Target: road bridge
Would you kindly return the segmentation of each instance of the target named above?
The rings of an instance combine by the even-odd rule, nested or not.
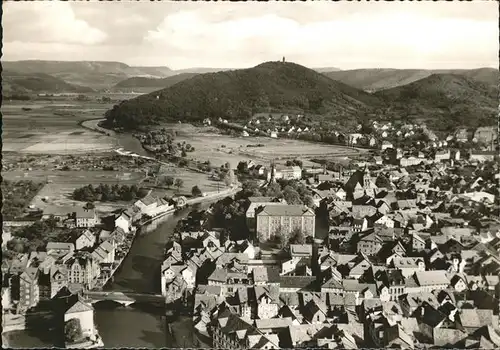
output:
[[[93,304],[98,302],[105,301],[112,301],[123,305],[128,306],[135,303],[158,304],[163,306],[165,303],[165,297],[159,294],[147,293],[138,293],[118,291],[85,291],[81,293],[85,300]]]

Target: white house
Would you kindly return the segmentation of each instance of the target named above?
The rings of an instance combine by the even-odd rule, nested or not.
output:
[[[122,229],[125,233],[128,233],[130,229],[132,222],[132,218],[129,216],[127,211],[126,211],[122,213],[115,219],[115,227],[118,228],[118,227]]]
[[[272,131],[270,135],[271,138],[278,138],[278,135],[276,131]]]
[[[382,151],[387,149],[390,148],[394,148],[392,143],[391,143],[388,141],[383,141],[381,145],[381,149]]]
[[[355,144],[357,144],[358,140],[363,137],[363,135],[359,133],[352,133],[348,135],[348,140],[349,138],[350,143]]]
[[[151,215],[151,214],[157,207],[157,203],[158,205],[156,198],[155,198],[149,194],[147,196],[135,202],[134,205],[139,208],[142,214],[144,214]]]
[[[80,250],[87,247],[93,247],[96,241],[96,238],[94,234],[89,230],[85,230],[76,240],[75,245],[76,250]]]
[[[76,226],[79,227],[94,227],[98,222],[98,218],[95,209],[77,208],[76,209],[75,214],[75,218]]]
[[[89,304],[85,302],[79,297],[74,303],[68,308],[64,314],[64,321],[65,323],[72,319],[78,319],[80,323],[83,337],[87,337],[94,338],[96,333],[94,321],[94,308]]]

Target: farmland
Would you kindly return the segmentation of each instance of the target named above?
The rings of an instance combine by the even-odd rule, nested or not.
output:
[[[3,124],[3,152],[15,152],[27,154],[70,154],[106,151],[116,146],[116,142],[113,138],[83,129],[77,124],[81,121],[102,115],[106,109],[110,107],[110,103],[102,103],[94,101],[36,101],[10,102],[6,101],[2,106]]]
[[[44,170],[35,170],[30,172],[16,171],[11,171],[3,174],[4,178],[11,181],[28,180],[39,182],[48,182],[38,193],[33,199],[30,204],[42,210],[50,206],[61,206],[82,205],[82,203],[71,199],[71,193],[77,188],[90,184],[95,184],[104,183],[113,184],[117,183],[122,184],[135,184],[145,176],[141,173],[135,172],[91,171],[62,171],[56,172],[52,170],[42,171]],[[107,204],[100,208],[103,211],[109,211],[124,206],[125,203],[116,202],[112,204]]]
[[[228,135],[222,135],[211,132],[214,128],[200,128],[187,124],[172,124],[164,126],[177,131],[176,141],[189,143],[195,148],[194,157],[199,160],[204,161],[208,160],[214,165],[220,166],[228,161],[232,167],[236,167],[239,161],[251,159],[262,163],[267,163],[273,160],[281,162],[298,157],[302,159],[351,156],[355,155],[362,154],[362,150],[350,148],[343,146],[320,144],[290,139],[276,139],[265,137],[232,137]],[[254,147],[258,145],[263,145],[259,147]]]

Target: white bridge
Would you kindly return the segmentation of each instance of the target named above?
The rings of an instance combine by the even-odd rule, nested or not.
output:
[[[98,302],[105,301],[112,301],[120,304],[126,306],[136,303],[159,304],[163,306],[165,303],[165,297],[159,294],[152,294],[127,292],[115,291],[85,291],[81,293],[85,300],[93,304]]]

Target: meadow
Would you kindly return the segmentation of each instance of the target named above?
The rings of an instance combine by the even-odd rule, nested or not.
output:
[[[112,149],[116,146],[116,141],[110,137],[85,130],[77,124],[81,121],[102,116],[107,109],[111,107],[112,103],[103,103],[96,101],[40,101],[5,101],[1,107],[3,126],[3,152],[14,152],[28,154],[73,154],[93,152],[100,152]]]
[[[363,154],[364,150],[355,149],[344,146],[321,144],[292,139],[261,137],[235,137],[213,133],[211,128],[195,127],[189,124],[172,124],[163,126],[177,131],[176,141],[190,143],[195,149],[193,157],[202,161],[209,161],[214,165],[219,166],[228,162],[235,168],[240,160],[252,160],[262,164],[267,164],[273,160],[277,163],[284,163],[288,160],[298,158],[305,160],[304,164],[308,165],[307,159],[318,158],[330,158],[352,156]],[[258,144],[263,146],[256,147]]]

